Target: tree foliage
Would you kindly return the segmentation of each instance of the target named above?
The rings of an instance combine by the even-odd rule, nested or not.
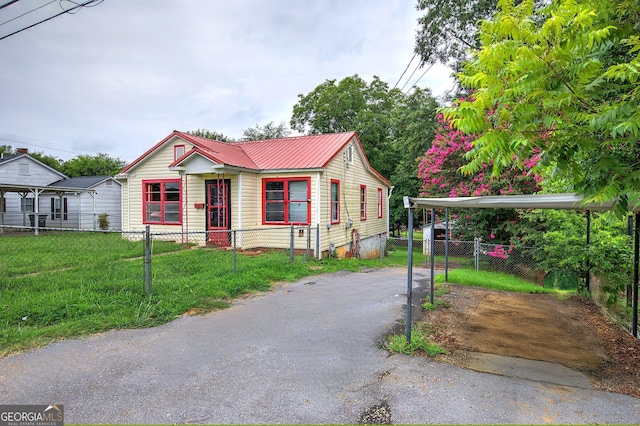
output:
[[[440,126],[431,146],[421,159],[419,165],[419,176],[422,182],[421,195],[429,197],[446,197],[529,194],[539,191],[542,177],[533,172],[539,158],[536,154],[526,162],[523,170],[513,167],[504,170],[497,177],[491,174],[492,162],[484,164],[480,171],[471,175],[465,175],[459,170],[466,162],[465,156],[472,148],[472,143],[476,137],[454,129],[440,114],[438,118]],[[456,224],[453,234],[455,238],[478,238],[503,244],[513,243],[515,230],[513,224],[518,222],[518,211],[511,209],[466,209],[452,211]]]
[[[445,115],[456,129],[480,136],[473,141],[463,172],[479,172],[487,162],[493,161],[492,174],[497,177],[503,169],[515,166],[522,168],[524,161],[539,151],[542,166],[552,168],[555,176],[562,176],[575,191],[596,202],[613,201],[619,214],[640,203],[640,145],[638,141],[640,125],[640,43],[634,29],[637,24],[638,3],[607,0],[558,0],[536,11],[533,0],[527,0],[517,5],[511,0],[500,0],[494,19],[482,21],[480,35],[481,46],[457,76],[462,85],[473,91],[473,98],[459,101],[453,107],[444,109]]]
[[[403,97],[399,89],[390,89],[388,84],[375,77],[372,82],[368,83],[357,75],[353,75],[338,82],[334,79],[325,81],[307,95],[298,95],[299,101],[294,107],[290,124],[293,129],[306,134],[335,133],[339,132],[356,131],[373,167],[387,177],[391,176],[395,165],[386,161],[385,154],[388,150],[391,133],[391,114]]]
[[[282,122],[277,125],[272,121],[262,126],[258,125],[254,127],[243,129],[243,133],[242,140],[246,141],[255,140],[260,140],[282,138],[288,137],[291,133],[290,129],[286,125],[286,123]]]
[[[210,130],[206,129],[198,129],[194,131],[188,131],[185,133],[195,136],[202,137],[208,139],[224,142],[234,142],[235,139],[227,136],[220,132]]]
[[[402,195],[416,196],[419,192],[420,182],[417,176],[417,160],[432,139],[437,125],[435,118],[438,105],[430,91],[417,88],[406,97],[399,89],[391,89],[388,84],[376,77],[369,83],[355,75],[340,80],[326,80],[307,95],[299,95],[299,101],[294,107],[291,122],[291,127],[300,132],[311,134],[356,131],[373,168],[392,181],[395,187],[390,202],[390,220],[393,225],[407,224],[407,212],[402,203]]]
[[[70,177],[85,176],[114,176],[127,164],[123,159],[112,157],[104,153],[100,153],[95,155],[79,155],[63,163],[61,170],[64,174]]]
[[[466,59],[468,50],[480,47],[477,36],[479,20],[491,18],[495,10],[497,0],[418,0],[416,8],[420,11],[424,11],[424,15],[418,19],[419,27],[416,37],[416,52],[420,55],[422,62],[432,64],[438,62],[455,67]]]

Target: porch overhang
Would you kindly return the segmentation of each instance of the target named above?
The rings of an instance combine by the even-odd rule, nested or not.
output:
[[[191,167],[188,165],[181,165],[177,166],[169,167],[169,170],[178,172],[183,175],[193,175],[216,174],[237,174],[248,171],[251,172],[255,172],[255,170],[240,167],[221,164],[209,164],[208,167]]]

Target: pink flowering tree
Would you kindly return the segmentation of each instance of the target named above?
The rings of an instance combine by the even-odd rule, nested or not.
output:
[[[504,167],[499,177],[492,176],[493,163],[485,163],[478,173],[472,175],[464,174],[459,170],[467,163],[466,155],[471,149],[476,136],[466,134],[454,129],[440,115],[438,119],[440,127],[430,148],[419,161],[419,177],[422,181],[421,196],[428,197],[462,197],[473,196],[531,194],[539,191],[542,178],[535,171],[540,158],[536,154],[522,163],[521,167],[514,165]],[[481,237],[488,242],[511,244],[517,234],[518,212],[513,210],[497,209],[470,209],[450,212],[457,225],[452,231],[453,236],[461,239]],[[438,217],[442,219],[442,212],[438,212]]]

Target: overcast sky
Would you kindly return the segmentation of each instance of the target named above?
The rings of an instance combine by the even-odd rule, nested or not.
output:
[[[394,87],[412,57],[418,16],[413,0],[105,0],[101,4],[58,17],[0,41],[0,144],[27,148],[65,159],[81,154],[105,153],[131,162],[175,129],[183,131],[205,128],[238,138],[244,129],[259,124],[288,122],[299,94],[307,94],[327,79],[339,79],[356,74],[370,82],[375,74]],[[6,22],[21,14],[46,4],[51,0],[21,0],[0,10],[0,37],[60,12],[62,7],[74,7],[72,2],[58,0],[21,18]],[[443,67],[433,67],[417,84],[421,87],[429,87],[436,96],[451,88],[450,71]],[[406,87],[406,92],[425,70],[418,69]],[[415,60],[398,86],[403,87],[414,68]],[[0,0],[1,6],[10,0]]]

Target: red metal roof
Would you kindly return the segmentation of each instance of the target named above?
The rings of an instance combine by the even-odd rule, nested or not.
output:
[[[292,137],[276,139],[236,142],[221,142],[195,136],[178,131],[174,131],[144,154],[126,167],[120,173],[124,173],[140,162],[163,144],[176,135],[196,146],[168,167],[172,167],[181,164],[184,160],[197,153],[219,164],[258,170],[290,170],[324,168],[341,151],[344,146],[352,140],[356,142],[362,152],[362,147],[356,133],[350,132]],[[371,167],[365,155],[366,164],[369,169],[386,183],[391,183]]]
[[[325,167],[336,154],[355,136],[354,132],[293,137],[274,139],[238,142],[232,143],[236,146],[240,147],[256,164],[260,170],[276,170],[320,168]]]

